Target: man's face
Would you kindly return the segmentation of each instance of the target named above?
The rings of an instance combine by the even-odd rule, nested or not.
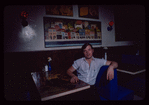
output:
[[[89,44],[83,51],[85,58],[88,59],[92,58],[94,50],[94,48],[93,50]]]

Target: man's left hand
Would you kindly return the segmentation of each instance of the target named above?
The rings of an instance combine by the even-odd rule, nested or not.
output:
[[[107,70],[107,80],[112,80],[114,77],[114,68],[111,66],[109,66]]]

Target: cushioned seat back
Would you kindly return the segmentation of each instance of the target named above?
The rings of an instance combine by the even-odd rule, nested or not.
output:
[[[101,96],[102,96],[110,100],[116,100],[118,97],[118,93],[117,78],[117,72],[115,68],[114,71],[114,79],[110,80],[112,81],[107,80],[107,68],[110,66],[102,66],[97,76],[95,85],[97,88],[98,92],[100,95]]]

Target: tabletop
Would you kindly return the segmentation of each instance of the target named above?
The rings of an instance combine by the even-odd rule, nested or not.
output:
[[[53,74],[47,71],[48,72],[31,72],[32,77],[34,82],[41,97],[41,101],[44,101],[56,98],[70,94],[80,91],[90,88],[90,85],[80,80],[78,81],[80,82],[74,83],[70,83],[69,78],[67,78],[67,77],[57,73],[58,74]]]

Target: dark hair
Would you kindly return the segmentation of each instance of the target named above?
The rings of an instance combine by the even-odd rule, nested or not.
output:
[[[86,43],[82,46],[81,50],[82,48],[82,53],[84,49],[89,45],[90,45],[92,49],[93,49],[92,45],[90,43]]]

